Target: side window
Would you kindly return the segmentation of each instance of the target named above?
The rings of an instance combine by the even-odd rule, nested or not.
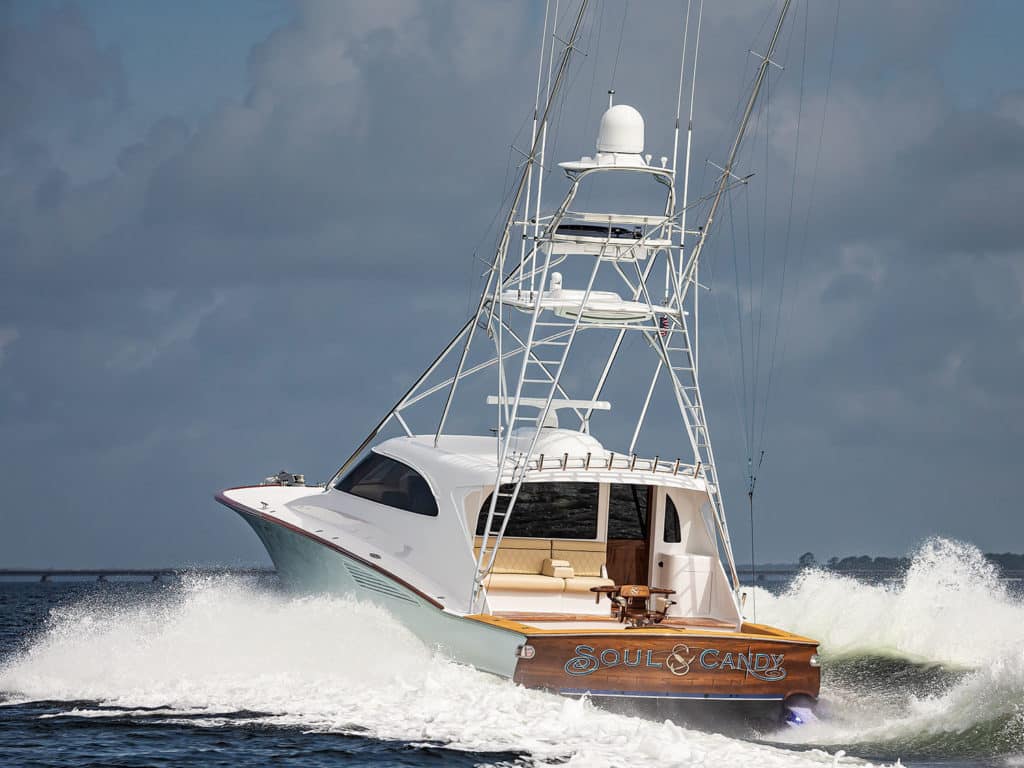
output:
[[[598,483],[523,483],[506,529],[506,536],[521,537],[582,539],[596,539],[598,518]],[[477,522],[476,535],[483,535],[491,500],[490,494],[481,507]],[[499,495],[495,513],[504,513],[508,505],[507,497]],[[515,486],[501,485],[501,494],[511,493]]]
[[[380,454],[372,452],[334,486],[338,490],[392,507],[427,516],[438,516],[438,509],[436,501],[425,479],[409,466]]]
[[[608,539],[631,540],[647,540],[649,487],[639,485],[624,485],[612,484],[610,488],[609,503]]]
[[[681,543],[681,527],[678,512],[671,498],[666,495],[665,502],[665,514],[663,536],[664,543]]]

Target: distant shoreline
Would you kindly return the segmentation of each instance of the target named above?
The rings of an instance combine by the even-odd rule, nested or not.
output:
[[[840,558],[832,557],[820,563],[811,552],[805,552],[795,563],[767,563],[754,566],[757,570],[798,570],[804,568],[816,568],[843,573],[848,572],[871,572],[875,571],[894,572],[902,572],[907,570],[913,562],[913,557],[893,557],[861,555]],[[1024,554],[1012,553],[984,553],[985,560],[1003,571],[1024,571]],[[751,568],[750,564],[741,565],[737,564],[737,570],[749,572]]]
[[[0,568],[0,583],[67,581],[127,581],[148,580],[156,582],[194,575],[203,576],[234,575],[252,576],[273,575],[276,569],[269,566],[185,566],[157,568]],[[817,562],[812,553],[805,553],[797,563],[736,564],[738,574],[753,575],[759,580],[772,576],[790,577],[806,569],[815,569],[846,576],[897,576],[906,572],[912,562],[912,558],[873,557],[865,555],[849,556],[841,559],[834,557],[823,563]],[[1024,578],[1024,554],[1010,553],[985,553],[984,558],[996,567],[1003,578]]]

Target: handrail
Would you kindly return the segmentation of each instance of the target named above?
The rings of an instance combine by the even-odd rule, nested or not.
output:
[[[605,457],[595,456],[591,452],[581,456],[571,456],[565,453],[554,456],[546,456],[542,454],[528,460],[525,466],[527,472],[574,471],[598,472],[609,471],[623,471],[640,473],[659,474],[705,479],[706,475],[700,463],[682,463],[680,459],[668,460],[657,456],[652,458],[643,458],[633,454],[618,454],[611,452]]]

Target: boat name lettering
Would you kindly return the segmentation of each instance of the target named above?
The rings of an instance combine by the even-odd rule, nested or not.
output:
[[[593,646],[587,645],[578,645],[575,649],[575,656],[565,663],[564,669],[566,673],[576,676],[587,676],[601,667],[611,668],[621,665],[632,667],[643,666],[653,668],[661,668],[663,664],[653,660],[654,650],[649,650],[624,648],[621,652],[617,649],[609,648],[597,652]]]
[[[700,653],[699,662],[704,669],[711,670],[730,670],[745,671],[755,678],[767,681],[777,681],[785,679],[787,673],[783,665],[785,654],[780,654],[723,652],[714,648],[707,648]]]
[[[626,648],[608,648],[597,650],[594,646],[581,644],[575,647],[575,655],[565,663],[564,669],[567,674],[575,676],[587,676],[602,668],[612,668],[620,666],[664,669],[677,676],[686,676],[697,661],[702,669],[713,671],[729,670],[745,672],[754,677],[766,681],[779,681],[785,679],[787,673],[783,665],[785,654],[749,653],[724,652],[717,648],[706,648],[696,654],[685,644],[676,644],[661,661],[655,660],[655,655],[664,653],[652,649]]]

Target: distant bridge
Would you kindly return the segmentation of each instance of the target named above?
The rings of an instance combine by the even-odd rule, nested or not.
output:
[[[818,564],[814,569],[828,574],[858,578],[890,579],[902,576],[906,573],[906,569],[896,568],[842,568],[834,569]],[[759,581],[762,576],[788,577],[797,575],[805,568],[795,565],[791,567],[779,566],[760,567],[736,566],[737,573],[741,576],[749,576],[754,575]],[[1024,579],[1024,570],[997,568],[997,574],[1004,580],[1019,581]]]
[[[148,579],[153,582],[194,574],[203,576],[226,575],[269,575],[275,573],[274,568],[260,567],[208,567],[204,568],[161,568],[155,569],[111,568],[77,569],[56,568],[36,569],[0,568],[0,582],[18,580],[35,579],[41,582],[64,579],[77,580],[93,579],[99,582],[124,579]],[[737,573],[743,576],[757,576],[783,577],[794,576],[802,570],[799,566],[787,567],[769,567],[752,569],[748,566],[737,566]],[[825,572],[843,576],[889,578],[902,575],[903,571],[882,569],[854,569],[832,570],[824,567]],[[1004,570],[1001,574],[1004,579],[1015,580],[1024,580],[1024,571]]]
[[[221,568],[167,568],[153,569],[113,568],[79,569],[52,568],[38,569],[0,568],[0,581],[35,579],[42,582],[60,579],[71,579],[78,580],[93,579],[102,583],[113,579],[148,579],[153,582],[193,574],[210,576],[226,574],[235,575],[261,575],[274,573],[273,568]]]
[[[759,581],[763,577],[792,577],[806,569],[799,566],[785,567],[762,567],[736,566],[737,573],[742,577],[755,576]],[[833,569],[823,566],[816,566],[815,569],[828,573],[842,576],[859,577],[892,578],[902,575],[905,571],[898,569]]]

